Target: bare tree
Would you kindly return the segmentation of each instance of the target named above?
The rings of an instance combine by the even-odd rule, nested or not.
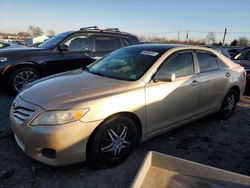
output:
[[[30,33],[28,34],[32,36],[37,35],[42,35],[43,33],[42,27],[41,29],[39,26],[35,26],[31,25],[29,27],[28,25],[27,32],[28,33]]]
[[[29,33],[25,32],[19,32],[16,34],[20,37],[28,37],[29,35]]]
[[[215,43],[216,39],[216,33],[212,32],[209,32],[206,37],[207,41],[208,44],[212,44]]]
[[[245,37],[240,37],[238,41],[238,45],[241,46],[247,46],[249,42],[249,39],[248,38],[244,36]]]
[[[47,33],[47,36],[51,37],[55,36],[55,31],[50,29],[51,30],[47,30],[46,35]]]

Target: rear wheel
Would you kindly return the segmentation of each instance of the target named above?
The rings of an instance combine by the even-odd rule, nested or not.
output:
[[[100,165],[111,166],[118,164],[125,160],[130,154],[136,146],[137,138],[137,132],[135,123],[130,118],[126,117],[114,117],[101,125],[98,129],[91,141],[90,146],[89,153],[87,153],[88,159],[92,164],[100,166]]]
[[[230,89],[227,94],[223,100],[220,110],[218,114],[221,119],[226,120],[224,119],[229,119],[232,115],[235,110],[238,97],[238,96],[237,92],[233,89]]]
[[[11,91],[18,92],[25,86],[30,83],[40,78],[42,76],[39,73],[39,72],[32,68],[28,67],[24,67],[16,70],[12,73],[10,75],[8,83],[11,90]]]

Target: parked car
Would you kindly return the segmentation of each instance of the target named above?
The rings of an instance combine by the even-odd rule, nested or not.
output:
[[[243,47],[233,47],[229,46],[231,47],[217,46],[212,46],[210,47],[217,51],[221,53],[225,56],[231,59],[235,59],[233,58],[240,53],[241,53],[241,52],[243,49]]]
[[[90,65],[85,68],[54,75],[37,81],[28,85],[21,91],[12,104],[10,115],[11,124],[17,144],[31,157],[37,160],[53,166],[65,165],[82,161],[87,159],[95,164],[114,165],[119,163],[126,159],[133,150],[137,144],[162,133],[213,113],[217,113],[221,119],[228,119],[234,112],[236,105],[243,93],[245,85],[245,69],[212,49],[190,46],[162,45],[145,44],[127,47],[116,51]]]
[[[231,59],[231,55],[229,53],[227,48],[218,46],[214,46],[216,47],[212,47],[213,49],[219,52],[225,56]]]
[[[228,47],[228,52],[231,57],[231,59],[234,59],[236,55],[240,54],[242,51],[244,47]]]
[[[138,38],[126,32],[120,32],[117,28],[101,30],[97,27],[85,27],[87,28],[82,28],[78,31],[72,31],[61,33],[41,44],[36,48],[23,48],[4,51],[0,51],[0,81],[8,86],[12,91],[20,91],[23,86],[39,78],[50,75],[86,66],[88,65],[97,59],[119,48],[139,43]]]
[[[44,42],[38,42],[33,44],[29,47],[37,47],[43,43]]]
[[[247,82],[247,88],[249,88],[250,84],[250,47],[246,47],[248,48],[244,48],[244,50],[234,58],[236,63],[238,63],[245,68],[246,72]]]
[[[19,45],[15,43],[10,42],[0,41],[0,54],[3,48],[4,49],[17,48],[24,47],[24,46]]]

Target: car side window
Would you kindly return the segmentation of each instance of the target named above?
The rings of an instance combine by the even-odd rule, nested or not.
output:
[[[217,61],[217,58],[214,56],[209,54],[203,53],[197,53],[197,57],[199,62],[200,72],[205,72],[214,70],[218,70],[219,69]]]
[[[131,41],[127,38],[121,38],[124,46],[126,46],[124,47],[132,45]]]
[[[228,68],[228,67],[223,61],[218,58],[217,57],[217,62],[220,69]]]
[[[116,37],[116,49],[122,48],[122,43],[120,38]]]
[[[195,71],[194,70],[194,63],[192,53],[180,53],[175,56],[168,58],[164,64],[161,68],[161,70],[163,70],[167,72],[174,73],[175,73],[176,78],[191,75],[193,75]]]
[[[96,36],[95,39],[95,47],[96,51],[111,51],[115,50],[116,46],[116,38],[108,36]]]
[[[66,45],[68,49],[68,51],[88,51],[89,49],[89,37],[84,35],[77,35],[79,36],[75,36],[71,38],[65,42],[64,41],[64,45]]]

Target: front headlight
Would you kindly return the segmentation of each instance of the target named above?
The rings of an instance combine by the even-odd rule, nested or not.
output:
[[[67,123],[79,120],[89,111],[88,107],[87,109],[80,110],[76,110],[58,111],[46,111],[42,113],[36,118],[32,121],[31,125],[58,125]]]
[[[9,59],[6,57],[0,57],[0,62],[2,63],[7,61]]]

